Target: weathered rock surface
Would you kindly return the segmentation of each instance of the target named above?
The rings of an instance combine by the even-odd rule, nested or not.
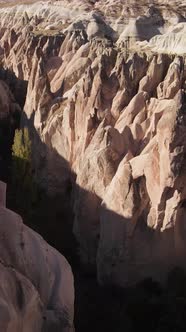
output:
[[[36,233],[23,224],[20,216],[5,207],[6,184],[0,182],[0,245],[0,277],[1,281],[0,294],[0,305],[1,309],[0,326],[2,331],[11,332],[23,332],[60,331],[69,332],[73,331],[74,294],[73,275],[70,267],[66,259],[50,246]]]
[[[123,286],[148,276],[162,280],[169,269],[177,264],[185,267],[185,198],[186,165],[185,160],[186,138],[185,92],[186,70],[184,38],[185,24],[185,3],[180,7],[176,1],[168,7],[166,2],[156,1],[152,8],[147,4],[126,7],[121,1],[109,1],[77,2],[59,1],[52,4],[45,3],[42,8],[38,2],[32,6],[10,7],[6,13],[1,9],[1,57],[3,65],[16,73],[19,79],[28,81],[27,95],[22,123],[30,128],[33,142],[33,161],[40,184],[52,194],[59,193],[66,193],[66,188],[72,180],[72,172],[76,178],[73,191],[74,209],[74,232],[79,243],[81,259],[86,265],[97,266],[99,281],[103,283],[115,283]],[[14,12],[14,26],[10,18]],[[80,6],[74,15],[75,6]]]

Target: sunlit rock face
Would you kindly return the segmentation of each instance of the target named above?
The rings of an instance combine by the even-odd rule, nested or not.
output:
[[[36,233],[23,224],[21,217],[15,213],[7,209],[5,205],[6,185],[0,181],[0,252],[0,278],[1,282],[0,291],[0,306],[1,310],[0,325],[2,331],[11,332],[38,332],[45,331],[49,332],[56,331],[73,332],[74,293],[73,276],[70,267],[66,259],[50,246]]]
[[[185,4],[179,5],[175,0],[169,7],[166,2],[156,1],[152,6],[146,2],[142,5],[130,0],[127,5],[120,1],[103,1],[57,1],[18,6],[0,10],[1,22],[1,57],[3,66],[15,72],[19,79],[28,81],[27,96],[21,123],[29,127],[33,143],[33,161],[39,183],[51,194],[61,193],[63,202],[69,183],[73,183],[74,233],[78,241],[81,260],[86,266],[97,267],[99,282],[104,283],[114,283],[123,286],[149,276],[162,280],[169,269],[177,264],[185,267],[185,127],[185,82],[186,78],[185,63]]]

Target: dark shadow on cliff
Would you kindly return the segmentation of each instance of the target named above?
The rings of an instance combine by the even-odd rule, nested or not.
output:
[[[20,106],[20,111],[18,108],[12,112],[7,112],[3,109],[1,109],[0,124],[0,179],[6,182],[8,181],[9,174],[11,161],[11,147],[13,143],[15,129],[19,128],[21,115],[21,110],[25,104],[27,89],[28,82],[18,79],[12,71],[0,68],[0,80],[6,83],[14,97],[16,103]]]
[[[11,71],[7,69],[1,68],[0,69],[0,80],[3,80],[9,87],[14,96],[16,101],[20,106],[23,110],[23,108],[25,104],[27,91],[28,81],[25,81],[17,78],[15,74]]]
[[[135,332],[139,330],[157,332],[177,332],[186,330],[185,312],[186,308],[186,277],[185,272],[178,268],[170,272],[167,281],[163,288],[158,282],[153,280],[149,277],[135,286],[127,289],[120,289],[110,285],[102,287],[96,282],[96,268],[92,274],[92,267],[86,270],[80,263],[78,255],[78,245],[74,237],[72,230],[74,216],[73,209],[73,202],[74,192],[78,192],[83,197],[93,198],[94,194],[88,192],[83,188],[78,187],[76,183],[76,176],[71,170],[68,162],[52,148],[43,143],[33,125],[33,117],[29,121],[24,115],[21,125],[29,127],[30,135],[36,153],[31,176],[29,174],[29,183],[24,187],[24,181],[14,182],[12,178],[11,146],[13,142],[14,131],[19,125],[19,114],[13,126],[9,120],[0,123],[0,176],[1,180],[8,182],[8,192],[7,203],[8,207],[17,212],[23,217],[25,223],[39,233],[53,246],[66,256],[72,267],[75,278],[76,301],[75,306],[75,326],[77,332],[93,332],[97,331],[118,332]],[[0,79],[4,79],[11,89],[17,102],[23,107],[26,95],[27,82],[22,82],[16,79],[15,75],[7,71],[0,70]],[[113,212],[103,208],[109,219],[115,220],[116,228],[122,223],[126,223],[125,219]],[[142,218],[137,225],[141,232],[145,231],[149,234],[148,239],[152,240],[155,232],[149,229]],[[45,166],[48,155],[54,165],[53,172],[47,178],[47,172],[41,173]],[[42,174],[37,184],[34,178],[38,178],[38,174]],[[23,160],[18,157],[17,162],[22,164]],[[96,197],[96,202],[100,202],[102,198]],[[52,187],[54,188],[53,192],[46,190]],[[62,182],[61,176],[65,175]],[[164,236],[169,234],[164,231]]]
[[[85,196],[91,194],[84,189],[78,187],[75,181],[77,176],[71,172],[68,162],[53,149],[45,145],[41,140],[32,123],[33,119],[29,120],[25,117],[22,121],[22,126],[28,126],[37,154],[40,150],[44,154],[42,163],[44,163],[48,154],[61,173],[67,172],[61,193],[46,193],[47,185],[51,186],[51,179],[44,178],[44,187],[40,180],[37,189],[37,199],[30,205],[30,195],[29,191],[21,191],[20,205],[15,195],[19,195],[15,186],[13,189],[11,179],[9,176],[8,189],[8,207],[16,211],[23,216],[24,222],[38,232],[53,246],[66,256],[71,264],[75,278],[76,299],[75,306],[75,321],[76,331],[81,332],[87,331],[92,332],[98,331],[117,332],[135,332],[138,330],[160,332],[185,331],[186,327],[185,315],[186,303],[186,277],[185,272],[178,268],[171,272],[164,287],[161,286],[157,281],[153,281],[150,277],[141,282],[134,287],[126,289],[119,289],[111,285],[100,287],[97,282],[95,274],[86,273],[82,267],[78,258],[78,245],[72,233],[73,217],[73,193],[76,189]],[[107,216],[116,220],[116,224],[127,221],[112,211],[107,210]],[[33,167],[33,182],[37,172]],[[146,227],[141,220],[139,227]],[[153,237],[153,231],[149,230],[149,231]],[[22,206],[27,203],[26,208]]]

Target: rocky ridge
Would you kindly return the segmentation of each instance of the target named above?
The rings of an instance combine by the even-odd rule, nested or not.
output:
[[[110,0],[106,6],[104,1],[93,3],[83,2],[80,7],[78,2],[72,11],[68,1],[60,1],[52,3],[25,5],[0,10],[1,22],[1,59],[3,67],[13,71],[19,79],[28,81],[27,96],[21,123],[30,127],[33,143],[33,160],[39,182],[51,194],[64,193],[68,184],[73,182],[74,222],[74,232],[79,243],[81,260],[88,266],[97,266],[98,278],[101,283],[112,283],[123,286],[150,276],[162,281],[167,271],[176,264],[185,267],[185,180],[185,146],[185,82],[186,78],[185,63],[185,5],[179,6],[175,1],[167,7],[167,3],[157,2],[152,6],[145,4],[141,8],[134,2],[129,3],[129,12],[120,0],[117,7]],[[150,32],[146,27],[151,27]]]

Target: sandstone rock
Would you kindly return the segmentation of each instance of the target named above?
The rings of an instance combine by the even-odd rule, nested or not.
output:
[[[158,123],[157,129],[156,144],[151,148],[150,152],[129,160],[131,167],[126,163],[120,165],[113,179],[104,196],[103,205],[101,216],[101,236],[99,244],[98,256],[97,260],[98,266],[98,277],[101,282],[113,282],[122,286],[126,284],[135,282],[139,279],[152,276],[161,282],[165,272],[175,264],[183,264],[185,257],[185,249],[183,244],[185,237],[185,232],[182,233],[182,238],[180,238],[180,233],[176,231],[179,216],[183,213],[184,209],[181,202],[185,201],[185,185],[180,189],[180,178],[184,181],[185,168],[184,164],[185,138],[185,134],[183,134],[181,142],[177,135],[179,129],[176,123],[176,119],[177,113],[176,104],[172,101],[174,108],[167,108]],[[121,179],[129,182],[121,186]],[[123,195],[122,190],[126,188],[127,195]],[[180,128],[182,133],[184,125],[182,124]],[[173,250],[173,242],[176,244]],[[177,148],[174,142],[177,142]],[[123,170],[124,174],[120,175]],[[116,235],[116,228],[118,232]]]
[[[101,200],[104,196],[105,191],[115,173],[123,151],[123,143],[121,137],[116,129],[107,126],[104,120],[98,128],[88,147],[85,151],[83,160],[79,167],[79,170],[76,182],[77,188],[75,191],[74,202],[75,200],[74,209],[75,218],[74,223],[74,232],[80,244],[80,255],[83,262],[88,265],[95,265],[96,250],[97,250],[99,234],[99,209]]]
[[[94,14],[93,14],[87,27],[87,35],[89,40],[95,37],[104,38],[109,38],[115,40],[116,38],[116,34],[110,26],[107,26],[105,22],[98,16]]]
[[[5,198],[5,185],[0,183],[1,204],[0,207],[0,222],[1,252],[0,259],[1,263],[0,270],[1,284],[2,290],[6,290],[7,294],[3,292],[0,296],[0,302],[4,315],[1,316],[0,323],[4,331],[46,331],[50,332],[59,329],[62,331],[73,331],[74,293],[73,277],[71,269],[65,258],[54,249],[47,244],[40,236],[23,224],[21,217],[6,208],[4,204]]]
[[[154,56],[152,60],[148,69],[147,74],[145,77],[143,77],[139,84],[139,91],[145,91],[149,93],[150,95],[154,93],[158,84],[163,80],[164,72],[165,68],[166,70],[166,57],[164,57],[161,55],[157,56]]]
[[[152,7],[150,7],[147,15],[140,16],[135,19],[134,18],[130,19],[129,18],[129,22],[127,26],[121,34],[118,40],[118,44],[125,43],[129,43],[128,47],[133,45],[132,44],[136,42],[134,41],[148,40],[152,38],[153,36],[161,34],[161,28],[163,24],[163,19],[159,11]]]
[[[33,142],[33,162],[39,184],[52,194],[60,193],[62,198],[66,196],[66,185],[72,182],[72,172],[77,181],[73,182],[74,231],[79,243],[81,258],[86,265],[95,266],[97,259],[98,277],[101,283],[114,283],[124,286],[150,276],[162,281],[169,268],[178,263],[185,268],[185,127],[185,82],[186,78],[184,49],[185,13],[185,5],[174,1],[170,4],[157,0],[153,7],[143,0],[139,5],[136,1],[131,0],[126,3],[119,0],[89,2],[76,0],[70,1],[64,0],[41,5],[38,1],[32,5],[10,6],[6,11],[0,8],[0,43],[2,64],[7,68],[14,71],[20,80],[28,80],[27,96],[21,125],[28,125]],[[26,10],[28,17],[25,27],[20,19]],[[136,40],[130,44],[122,43],[131,36]],[[39,19],[35,27],[32,19],[36,14]],[[137,44],[136,39],[151,39]]]
[[[168,71],[167,76],[163,82],[161,82],[157,89],[158,97],[163,99],[168,98],[170,99],[175,97],[179,90],[180,90],[181,86],[182,77],[181,76],[182,68],[183,64],[181,59],[176,58],[172,64],[171,62],[171,64]]]
[[[150,41],[150,47],[154,50],[158,50],[158,52],[167,53],[172,53],[183,54],[186,52],[185,45],[185,39],[186,23],[178,23],[178,25],[169,30],[165,35],[153,37]]]
[[[0,279],[1,283],[0,290],[0,305],[1,313],[0,326],[1,330],[6,332],[21,331],[26,331],[30,332],[34,331],[39,332],[42,330],[43,316],[43,305],[37,291],[30,281],[21,274],[11,267],[3,264],[5,263],[0,263]]]

